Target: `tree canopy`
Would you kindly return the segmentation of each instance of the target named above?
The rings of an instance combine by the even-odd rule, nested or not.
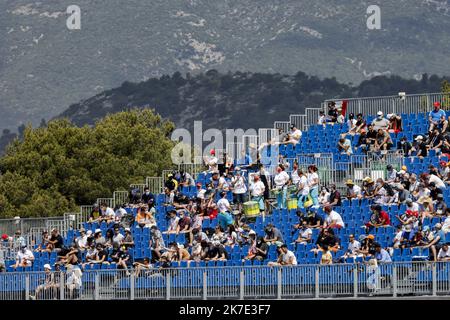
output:
[[[111,197],[113,191],[120,189],[127,190],[130,183],[140,183],[145,176],[160,175],[162,170],[169,167],[171,163],[170,153],[174,143],[170,140],[170,136],[175,127],[173,123],[163,119],[151,109],[134,109],[110,115],[90,126],[78,127],[66,119],[52,120],[45,127],[33,128],[29,125],[25,128],[22,139],[15,139],[8,147],[5,154],[0,160],[0,217],[59,216],[66,212],[77,210],[77,205],[94,203],[97,197]]]

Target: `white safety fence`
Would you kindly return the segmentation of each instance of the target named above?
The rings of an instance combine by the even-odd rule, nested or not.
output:
[[[360,263],[356,264],[304,265],[285,267],[251,266],[237,267],[196,267],[196,262],[192,262],[189,268],[164,269],[120,270],[109,269],[96,270],[90,269],[83,272],[74,269],[69,272],[17,272],[0,274],[0,300],[20,300],[35,299],[39,300],[62,299],[94,300],[151,299],[296,299],[309,298],[368,297],[395,297],[403,295],[426,296],[450,295],[450,262],[405,262],[382,264]]]

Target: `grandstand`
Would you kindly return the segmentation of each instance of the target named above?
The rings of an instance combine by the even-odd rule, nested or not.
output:
[[[250,183],[256,168],[239,157],[239,151],[246,151],[251,141],[261,146],[260,161],[268,171],[269,184],[274,185],[277,166],[282,162],[288,164],[285,171],[292,177],[294,164],[305,171],[311,165],[318,167],[320,186],[335,185],[342,195],[342,203],[331,208],[342,217],[346,227],[333,229],[339,241],[331,253],[333,264],[323,264],[324,250],[317,250],[317,241],[321,228],[312,228],[312,241],[303,244],[295,243],[299,230],[292,227],[299,222],[299,211],[306,216],[308,209],[326,220],[323,202],[312,209],[285,208],[270,197],[271,209],[250,219],[240,212],[236,213],[259,236],[264,236],[267,225],[272,224],[280,230],[288,250],[295,255],[296,265],[282,266],[267,266],[268,262],[278,260],[278,245],[270,245],[264,260],[245,260],[251,247],[251,243],[225,245],[226,259],[170,261],[170,265],[162,261],[155,261],[149,270],[139,273],[131,272],[132,263],[154,257],[150,243],[153,236],[151,228],[141,228],[136,221],[129,227],[135,244],[129,250],[128,269],[119,269],[111,258],[113,248],[108,249],[109,263],[85,264],[79,274],[74,266],[61,264],[57,281],[35,293],[37,288],[44,285],[47,277],[43,266],[50,265],[53,273],[58,260],[58,251],[34,252],[35,261],[30,266],[14,268],[18,248],[3,242],[4,272],[0,273],[0,299],[151,299],[228,299],[302,298],[389,296],[408,295],[450,295],[450,267],[446,261],[433,262],[432,248],[412,242],[399,247],[393,246],[399,222],[395,216],[404,214],[408,209],[405,201],[381,203],[381,209],[389,215],[391,224],[368,229],[363,227],[373,217],[372,206],[375,198],[362,195],[358,198],[345,199],[346,181],[351,180],[357,185],[363,185],[367,178],[388,180],[387,165],[400,172],[405,165],[409,174],[419,177],[432,165],[439,169],[442,161],[449,163],[448,154],[432,149],[424,158],[406,154],[395,147],[403,136],[412,143],[418,135],[427,136],[429,127],[428,113],[432,110],[434,101],[445,103],[449,98],[441,94],[416,95],[347,99],[333,102],[342,107],[342,114],[363,113],[367,124],[371,123],[378,112],[399,114],[402,119],[402,131],[390,134],[393,148],[385,153],[373,151],[366,152],[358,146],[359,135],[348,135],[353,151],[351,155],[340,153],[337,148],[338,137],[349,132],[348,123],[317,124],[320,110],[327,112],[330,101],[325,101],[320,108],[307,108],[304,115],[291,115],[288,121],[276,121],[273,128],[259,128],[258,136],[246,137],[242,143],[227,145],[227,152],[232,158],[234,167],[243,167],[242,174]],[[0,221],[0,233],[11,234],[20,229],[25,242],[36,249],[43,230],[58,229],[63,237],[65,246],[70,247],[80,235],[80,229],[94,233],[99,229],[104,237],[117,222],[88,222],[94,206],[86,205],[78,212],[65,214],[60,218],[44,219],[15,219]],[[170,225],[167,214],[176,207],[164,192],[168,175],[174,170],[167,170],[159,177],[147,177],[140,183],[131,185],[130,189],[142,195],[147,186],[155,196],[155,219],[158,230],[167,231]],[[350,234],[359,240],[370,235],[389,255],[391,261],[380,261],[375,253],[346,256]],[[118,190],[109,198],[97,198],[97,204],[105,204],[109,209],[121,205],[129,215],[136,217],[139,209],[130,200],[128,191]],[[213,174],[200,164],[183,164],[176,169],[192,174],[202,189],[206,189]],[[414,227],[415,234],[445,223],[446,217],[433,212],[432,216],[419,216]],[[298,144],[274,144],[280,128],[287,133],[292,123],[303,132]],[[186,234],[162,234],[165,243],[188,244]],[[197,197],[198,189],[192,185],[178,187],[179,194],[192,199]],[[202,222],[202,230],[214,229],[220,222],[218,218],[205,216]],[[445,175],[442,193],[445,202],[450,203],[450,191]],[[236,210],[232,190],[225,196]],[[88,249],[78,254],[85,263]],[[414,203],[423,202],[420,198],[410,194]],[[221,196],[216,192],[213,200],[217,203]],[[120,224],[120,232],[125,235],[125,226]],[[448,232],[442,242],[450,242]],[[419,214],[427,210],[421,205]]]

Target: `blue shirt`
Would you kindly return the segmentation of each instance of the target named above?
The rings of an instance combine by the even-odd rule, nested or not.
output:
[[[445,238],[446,238],[445,234],[443,230],[439,230],[435,235],[435,237],[439,236],[440,238],[438,242],[435,244],[441,244],[445,242]]]
[[[223,212],[218,214],[218,222],[222,229],[225,230],[227,229],[228,225],[233,224],[234,222],[234,220],[231,214],[227,212]]]
[[[391,258],[389,254],[385,249],[381,249],[381,251],[375,255],[375,256],[379,263],[380,262],[387,263],[392,262]]]
[[[439,122],[443,116],[445,119],[446,115],[446,112],[444,110],[440,109],[441,110],[437,111],[434,110],[429,113],[429,115],[432,119],[433,122]]]

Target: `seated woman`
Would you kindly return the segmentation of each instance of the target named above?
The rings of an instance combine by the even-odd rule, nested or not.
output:
[[[396,134],[402,131],[403,131],[402,124],[402,120],[401,116],[397,115],[394,113],[388,115],[387,116],[389,120],[389,125],[388,132],[390,133],[394,133]]]

